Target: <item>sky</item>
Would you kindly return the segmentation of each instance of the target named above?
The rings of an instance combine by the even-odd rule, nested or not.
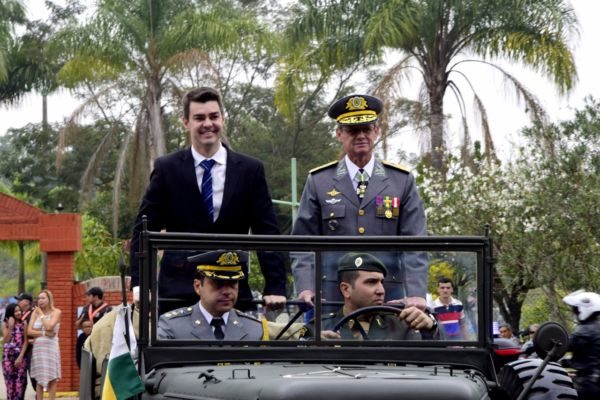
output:
[[[600,52],[597,45],[597,40],[600,36],[600,25],[597,20],[600,15],[600,0],[571,0],[579,21],[579,34],[574,41],[574,51],[578,74],[578,83],[567,97],[560,97],[550,82],[535,72],[515,65],[502,64],[524,83],[526,87],[536,94],[553,122],[570,119],[576,110],[583,106],[585,97],[589,95],[600,97],[600,77],[598,72],[600,65]],[[511,159],[511,152],[520,141],[519,131],[529,123],[527,116],[516,102],[513,95],[503,86],[503,82],[499,75],[486,67],[478,66],[466,71],[483,98],[488,113],[491,129],[501,159]],[[34,93],[25,97],[21,103],[16,106],[10,107],[0,105],[0,138],[10,128],[19,128],[31,123],[41,122],[41,96]],[[63,91],[51,96],[48,101],[50,122],[60,122],[70,115],[77,107],[79,103],[69,92]],[[409,152],[417,150],[406,143],[416,144],[411,132],[406,132],[395,139],[395,145]],[[41,18],[39,12],[43,7],[43,0],[26,0],[25,3],[34,17]],[[460,137],[458,124],[450,121],[449,128],[452,137]],[[451,101],[445,111],[455,116],[454,121],[458,121],[459,115]],[[460,145],[455,138],[447,144],[451,147]],[[471,97],[467,94],[467,106],[472,107]],[[472,123],[471,132],[477,131],[477,124]],[[474,134],[474,140],[479,138]],[[473,118],[472,112],[468,117]]]

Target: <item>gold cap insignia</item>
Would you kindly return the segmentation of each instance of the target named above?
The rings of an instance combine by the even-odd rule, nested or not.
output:
[[[350,111],[361,110],[365,110],[368,106],[368,104],[365,98],[360,96],[354,96],[356,97],[352,97],[347,101],[346,105],[346,109]]]
[[[233,252],[227,252],[225,253],[224,253],[218,258],[216,262],[217,264],[222,266],[229,265],[238,265],[240,261],[239,262],[239,257],[237,253]]]

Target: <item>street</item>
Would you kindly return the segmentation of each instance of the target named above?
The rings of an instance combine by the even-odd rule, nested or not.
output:
[[[0,374],[0,400],[6,400],[6,388],[4,380],[3,374]],[[35,400],[35,393],[32,388],[31,383],[28,378],[28,384],[25,397],[25,400]],[[66,400],[77,400],[79,397],[72,397],[72,393],[68,393],[69,398],[58,392],[56,397]]]

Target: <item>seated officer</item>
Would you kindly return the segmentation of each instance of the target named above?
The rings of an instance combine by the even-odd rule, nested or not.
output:
[[[263,323],[255,318],[232,308],[238,299],[239,281],[246,277],[242,269],[247,269],[248,253],[242,251],[220,250],[201,254],[192,259],[196,264],[196,274],[193,284],[194,290],[200,298],[199,302],[189,307],[180,308],[166,313],[161,316],[158,323],[158,339],[165,339],[244,340],[257,340],[268,339],[263,336],[268,330],[263,328]]]
[[[358,326],[352,319],[335,333],[331,328],[346,315],[364,307],[384,305],[385,291],[383,284],[388,271],[385,266],[377,257],[367,253],[348,253],[340,259],[337,270],[338,271],[339,289],[344,300],[343,308],[336,312],[323,317],[321,337],[325,339],[362,339],[362,335]],[[360,325],[370,339],[379,340],[419,340],[423,338],[417,330],[426,331],[428,337],[437,332],[437,323],[434,317],[422,311],[414,306],[410,306],[401,311],[397,315],[387,314],[365,314],[359,318]],[[314,322],[307,324],[301,337],[314,337]]]

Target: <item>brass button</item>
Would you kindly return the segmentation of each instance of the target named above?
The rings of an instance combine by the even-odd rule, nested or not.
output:
[[[333,213],[334,212],[330,213],[330,218],[332,218],[336,215]]]
[[[358,231],[360,234],[364,234],[365,233],[365,229],[364,227],[360,227],[359,226]]]
[[[365,214],[365,210],[363,209],[359,209],[358,214],[359,216],[363,216]]]

